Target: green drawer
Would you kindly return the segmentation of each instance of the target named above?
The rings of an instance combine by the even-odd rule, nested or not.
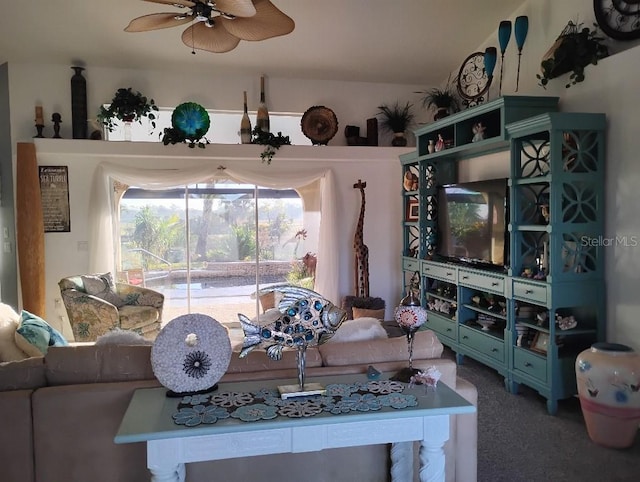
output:
[[[502,295],[505,295],[505,277],[495,274],[485,274],[460,268],[458,272],[458,280],[461,285],[467,286]]]
[[[459,328],[459,336],[460,344],[474,349],[500,362],[504,362],[505,358],[504,353],[504,341],[475,329],[462,325]]]
[[[419,271],[420,269],[420,261],[416,259],[412,258],[405,258],[407,257],[403,258],[403,270],[406,271]]]
[[[437,315],[429,312],[426,324],[427,327],[437,333],[437,334],[447,338],[454,342],[456,341],[457,335],[457,322]]]
[[[513,297],[522,300],[540,304],[547,306],[547,287],[546,283],[537,283],[514,280],[513,283]]]
[[[514,348],[514,368],[523,372],[545,383],[547,380],[547,361],[545,356],[537,355],[527,350],[520,348]]]
[[[422,267],[422,274],[429,277],[438,279],[446,281],[453,283],[457,283],[457,267],[442,264],[438,264],[429,262],[423,262]]]

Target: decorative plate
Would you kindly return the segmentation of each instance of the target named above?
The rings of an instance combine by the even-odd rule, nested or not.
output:
[[[187,139],[200,139],[206,134],[210,126],[210,119],[206,110],[199,104],[192,102],[187,102],[177,106],[173,112],[171,117],[172,127],[181,131]]]
[[[612,38],[619,40],[632,40],[640,38],[640,0],[594,0],[594,11],[597,22],[602,31]]]
[[[311,140],[314,145],[326,145],[336,135],[338,128],[338,121],[334,112],[330,109],[324,106],[312,106],[304,114],[301,120],[301,128],[304,135]]]
[[[484,65],[484,52],[474,52],[465,59],[460,68],[457,81],[457,89],[465,104],[470,106],[480,104],[484,99],[484,94],[488,92],[492,80],[487,76]]]
[[[176,394],[185,394],[205,391],[213,388],[226,371],[230,361],[232,350],[227,330],[217,320],[202,314],[188,314],[176,318],[169,322],[159,333],[152,347],[151,354],[151,363],[154,374],[161,384]]]

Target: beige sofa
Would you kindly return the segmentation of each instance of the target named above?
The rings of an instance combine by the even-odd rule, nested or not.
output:
[[[89,345],[65,347],[51,347],[47,356],[0,364],[0,464],[3,480],[14,482],[136,482],[148,480],[145,445],[141,443],[118,445],[112,441],[134,390],[159,385],[153,374],[150,362],[150,346]],[[279,481],[334,482],[359,480],[370,482],[388,481],[389,445],[376,445],[310,453],[277,455],[188,464],[187,482]],[[378,370],[393,372],[407,365],[407,345],[403,337],[328,344],[307,351],[307,376],[310,381],[313,376],[352,373],[365,373],[368,365],[374,365]],[[476,480],[477,426],[475,414],[452,416],[451,437],[446,446],[448,481],[472,482]],[[256,350],[242,360],[235,353],[222,381],[296,378],[295,352],[285,352],[284,358],[277,362],[271,360],[261,351]],[[416,333],[414,349],[414,366],[418,368],[436,367],[442,372],[442,379],[475,405],[478,395],[474,386],[456,376],[456,366],[453,361],[441,358],[442,346],[430,330]]]

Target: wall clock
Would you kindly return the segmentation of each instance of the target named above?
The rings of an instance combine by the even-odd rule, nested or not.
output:
[[[484,96],[488,91],[492,80],[487,76],[484,65],[484,52],[474,52],[465,59],[460,68],[457,81],[457,90],[462,99],[464,104],[470,107],[478,104],[484,101]]]
[[[602,31],[612,38],[619,40],[632,40],[640,38],[640,0],[594,0],[594,11],[597,22]]]

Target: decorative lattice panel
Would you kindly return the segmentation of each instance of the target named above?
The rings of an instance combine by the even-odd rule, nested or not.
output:
[[[561,254],[562,264],[562,272],[567,273],[584,274],[593,272],[598,267],[597,258],[598,254],[597,243],[597,239],[582,233],[563,233],[562,238]]]
[[[530,139],[522,141],[520,151],[520,165],[518,166],[519,173],[518,177],[523,178],[530,178],[547,175],[550,170],[550,155],[549,140]]]
[[[561,218],[563,223],[581,223],[596,222],[598,219],[598,191],[593,182],[586,182],[577,181],[562,183],[561,200],[561,206],[562,214]]]
[[[572,173],[588,173],[599,171],[598,155],[598,133],[594,131],[564,131],[562,137],[562,154],[563,170]]]

